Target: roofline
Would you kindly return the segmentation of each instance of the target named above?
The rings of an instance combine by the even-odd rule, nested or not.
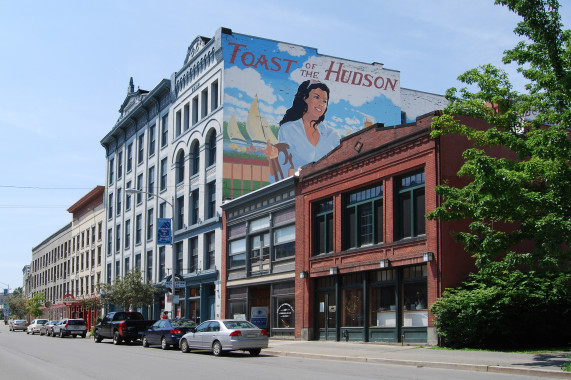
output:
[[[88,193],[67,209],[67,212],[74,213],[82,208],[91,201],[104,194],[105,186],[98,185]],[[101,203],[103,203],[103,199],[101,196]]]
[[[269,192],[278,190],[294,185],[298,177],[294,175],[262,187],[256,190],[225,202],[220,206],[222,210],[226,210],[234,207],[238,207],[243,204],[247,203],[253,199],[257,198],[259,194],[265,192]]]

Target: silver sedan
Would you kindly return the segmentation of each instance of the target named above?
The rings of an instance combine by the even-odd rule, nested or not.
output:
[[[201,350],[211,350],[215,356],[219,356],[228,351],[239,350],[248,351],[252,356],[256,356],[260,354],[262,348],[268,348],[268,335],[267,331],[259,328],[248,321],[240,320],[210,320],[202,323],[194,329],[182,336],[179,342],[179,346],[182,352],[187,353],[192,349]]]

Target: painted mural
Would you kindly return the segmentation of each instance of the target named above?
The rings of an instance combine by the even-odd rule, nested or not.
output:
[[[401,124],[400,72],[384,69],[381,64],[366,64],[318,54],[315,49],[233,33],[221,35],[224,58],[224,197],[236,197],[292,175],[303,165],[318,160],[337,146],[341,138],[380,121],[389,125]]]

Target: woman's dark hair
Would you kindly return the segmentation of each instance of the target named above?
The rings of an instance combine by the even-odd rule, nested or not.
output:
[[[330,90],[324,83],[318,82],[312,82],[308,80],[301,83],[299,86],[291,107],[286,112],[279,124],[280,126],[287,122],[297,120],[301,118],[308,108],[307,104],[305,101],[309,96],[311,90],[318,88],[326,92],[329,98]],[[322,116],[317,120],[313,121],[314,125],[316,126],[324,120],[327,109],[326,109]]]

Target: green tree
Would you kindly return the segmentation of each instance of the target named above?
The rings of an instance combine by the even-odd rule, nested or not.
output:
[[[10,311],[10,319],[24,318],[27,316],[26,305],[26,299],[23,294],[21,287],[17,287],[7,299],[7,303],[9,307]]]
[[[40,309],[42,308],[47,300],[43,292],[39,292],[34,295],[30,298],[26,300],[25,305],[26,310],[28,315],[31,315],[34,319],[42,316],[44,311]]]
[[[457,233],[456,237],[475,258],[480,271],[491,272],[516,269],[523,265],[541,270],[569,268],[571,237],[571,194],[570,177],[571,141],[568,136],[571,124],[571,31],[562,29],[559,12],[559,3],[555,0],[497,0],[496,4],[504,5],[524,18],[516,28],[514,33],[527,38],[527,42],[520,42],[515,48],[505,52],[503,62],[519,64],[518,70],[530,82],[525,86],[528,93],[520,94],[514,90],[505,72],[488,64],[469,71],[460,76],[459,80],[477,91],[472,92],[466,87],[459,90],[452,88],[447,91],[446,96],[450,103],[433,124],[433,137],[456,133],[466,137],[474,142],[474,148],[464,151],[465,162],[457,175],[471,179],[468,185],[460,188],[444,185],[435,188],[444,202],[426,217],[445,221],[465,219],[470,220],[469,231]],[[484,131],[460,123],[454,115],[465,115],[485,120],[491,127]],[[504,147],[512,153],[504,157],[495,157],[486,153],[486,147]],[[513,249],[518,243],[534,241],[533,247],[524,252]],[[531,110],[538,116],[530,122],[521,117]]]
[[[142,276],[141,271],[133,270],[120,279],[117,279],[113,285],[105,284],[103,288],[102,296],[107,303],[111,303],[119,306],[125,310],[131,310],[134,308],[146,306],[152,304],[156,290],[152,284],[142,281]]]

